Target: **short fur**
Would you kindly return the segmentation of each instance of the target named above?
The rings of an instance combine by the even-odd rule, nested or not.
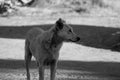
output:
[[[59,51],[62,46],[64,40],[65,41],[71,41],[75,42],[80,40],[80,38],[75,35],[77,34],[74,34],[72,28],[68,25],[67,25],[65,21],[60,18],[60,19],[56,21],[55,25],[49,29],[50,30],[45,31],[39,28],[34,28],[29,31],[28,31],[25,43],[25,60],[27,75],[27,80],[30,80],[29,65],[30,65],[31,57],[34,56],[38,65],[39,69],[39,80],[44,80],[44,69],[46,65],[50,65],[51,75],[51,76],[50,80],[55,80],[55,75],[58,59],[59,55]]]

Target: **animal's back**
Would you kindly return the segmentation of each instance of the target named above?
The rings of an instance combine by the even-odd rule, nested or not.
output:
[[[31,41],[30,42],[34,40],[37,36],[42,34],[42,33],[45,31],[40,28],[34,28],[30,30],[29,30],[27,34],[27,40]]]

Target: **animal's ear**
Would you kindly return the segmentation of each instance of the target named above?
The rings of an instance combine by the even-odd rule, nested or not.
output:
[[[56,21],[56,27],[58,30],[63,28],[64,24],[65,21],[60,18]]]

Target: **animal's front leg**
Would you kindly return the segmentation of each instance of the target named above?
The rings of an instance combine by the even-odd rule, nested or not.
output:
[[[55,77],[57,65],[57,61],[55,60],[51,63],[50,67],[51,71],[51,79],[49,80],[55,80]]]
[[[39,64],[39,80],[44,80],[44,65]]]

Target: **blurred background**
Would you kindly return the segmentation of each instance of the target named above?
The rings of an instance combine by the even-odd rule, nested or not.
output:
[[[5,22],[7,22],[7,24],[20,25],[27,25],[28,23],[31,24],[48,23],[54,23],[51,21],[53,21],[60,17],[66,19],[69,23],[76,24],[87,24],[92,25],[90,24],[97,25],[101,25],[108,26],[113,25],[111,26],[117,27],[119,26],[120,8],[120,1],[118,0],[2,0],[0,1],[1,3],[0,14],[2,20],[0,20],[1,22],[0,24],[3,25],[4,25]],[[2,10],[2,6],[3,4],[5,8],[6,6],[6,10]],[[6,19],[2,19],[4,17],[10,17],[9,18],[9,19],[7,18],[7,21]],[[11,21],[12,19],[12,23]]]

